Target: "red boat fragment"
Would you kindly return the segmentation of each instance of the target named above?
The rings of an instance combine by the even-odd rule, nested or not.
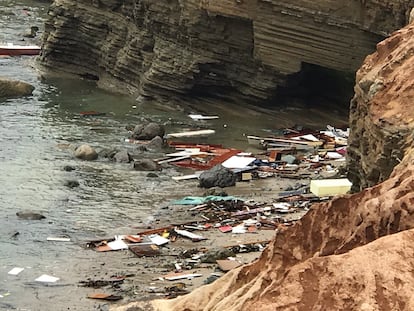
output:
[[[7,45],[0,45],[0,55],[16,56],[25,55],[37,55],[39,54],[41,49],[40,46],[32,45],[25,46],[19,45],[9,44],[5,44]]]

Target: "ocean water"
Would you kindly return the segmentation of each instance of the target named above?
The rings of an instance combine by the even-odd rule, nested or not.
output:
[[[35,57],[16,57],[12,58],[0,58],[0,76],[21,80],[35,85],[34,95],[0,101],[0,310],[100,310],[100,303],[86,299],[85,290],[79,287],[78,282],[88,277],[102,259],[102,255],[83,248],[84,243],[91,239],[118,234],[130,233],[137,224],[146,223],[160,207],[165,206],[171,199],[194,194],[199,189],[189,189],[172,180],[171,176],[183,173],[174,167],[166,167],[157,178],[148,178],[145,172],[134,171],[129,164],[116,164],[101,156],[97,161],[87,162],[74,159],[71,149],[86,142],[101,152],[108,150],[127,150],[138,157],[159,157],[163,154],[139,154],[135,146],[124,141],[129,135],[127,128],[148,119],[165,124],[168,133],[196,127],[216,129],[216,134],[208,138],[201,138],[199,142],[219,143],[248,150],[246,134],[267,135],[278,128],[291,126],[298,123],[315,127],[322,127],[330,122],[346,122],[347,116],[342,113],[297,107],[280,107],[272,111],[252,107],[212,102],[199,111],[190,108],[188,104],[180,108],[162,105],[156,102],[143,103],[134,98],[105,92],[97,88],[93,83],[79,79],[60,78],[42,79],[38,71]],[[40,44],[43,22],[47,15],[48,3],[41,1],[0,0],[0,42],[12,42],[22,44]],[[187,115],[192,112],[219,115],[219,119],[201,123],[194,122]],[[43,220],[22,220],[15,214],[26,209],[46,216]],[[33,280],[44,274],[60,277],[59,282],[47,285]],[[38,37],[21,42],[24,33],[29,31],[31,26],[39,26]],[[106,114],[98,117],[81,117],[80,112],[95,110]],[[69,237],[71,242],[59,242],[47,241],[47,237]],[[25,268],[18,276],[7,274],[14,267]],[[78,181],[80,186],[73,188],[67,187],[67,181]],[[65,165],[76,169],[69,172],[64,170]]]

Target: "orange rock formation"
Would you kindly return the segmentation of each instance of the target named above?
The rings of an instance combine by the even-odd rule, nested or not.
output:
[[[357,82],[355,88],[355,96],[351,103],[350,123],[351,129],[348,152],[349,158],[350,176],[354,185],[354,190],[359,190],[385,180],[391,174],[393,167],[399,163],[403,157],[406,149],[413,144],[414,110],[412,106],[414,99],[413,75],[414,71],[413,37],[414,33],[414,23],[394,33],[390,38],[381,42],[377,45],[377,52],[367,57],[363,65],[357,73]]]

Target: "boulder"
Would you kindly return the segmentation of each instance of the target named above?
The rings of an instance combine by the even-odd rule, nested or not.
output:
[[[159,136],[155,136],[146,146],[146,148],[149,150],[157,151],[162,149],[164,143],[163,139]]]
[[[135,161],[133,166],[135,170],[144,171],[157,171],[161,170],[160,165],[154,161],[150,159],[141,159]]]
[[[214,248],[207,251],[201,258],[201,262],[206,263],[216,263],[216,260],[220,260],[235,256],[235,253],[229,249],[221,247],[217,247],[219,248]]]
[[[37,34],[38,30],[39,32],[39,27],[35,26],[33,26],[29,29],[31,30],[23,35],[23,36],[29,38],[35,38]]]
[[[67,165],[63,167],[63,170],[69,172],[75,170],[76,168],[72,166],[68,165]]]
[[[44,215],[34,212],[30,211],[20,211],[22,212],[17,212],[16,215],[20,218],[26,220],[40,220],[46,218]]]
[[[165,129],[164,126],[158,124],[153,122],[152,122],[145,125],[141,124],[136,126],[133,131],[132,136],[133,139],[142,140],[150,140],[156,137],[157,136],[163,137],[165,133]]]
[[[98,158],[98,155],[96,151],[90,146],[86,144],[80,146],[75,150],[74,155],[77,158],[90,161],[95,160]]]
[[[112,160],[119,163],[129,163],[134,160],[133,159],[131,155],[125,150],[121,151],[120,151],[113,155]]]
[[[80,185],[78,181],[74,180],[69,180],[65,182],[65,186],[66,186],[70,188],[74,188],[79,186]]]
[[[24,82],[0,77],[0,98],[16,97],[25,96],[31,95],[34,89],[34,88],[31,84]]]
[[[225,187],[234,186],[236,183],[237,176],[230,170],[226,168],[221,165],[217,165],[211,169],[202,173],[199,177],[199,186],[204,188],[219,187],[223,188]]]

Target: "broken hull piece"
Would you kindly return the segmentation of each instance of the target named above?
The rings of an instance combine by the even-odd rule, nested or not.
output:
[[[220,117],[218,116],[206,116],[198,114],[191,114],[188,116],[194,120],[198,121],[199,120],[208,120],[217,119]]]
[[[352,184],[348,179],[344,178],[342,179],[333,179],[315,180],[311,180],[310,187],[310,191],[315,195],[319,197],[330,196],[345,194],[350,191]]]
[[[41,47],[33,45],[31,46],[24,46],[18,45],[9,44],[5,45],[0,45],[0,55],[14,56],[29,55],[38,55],[40,52]]]
[[[204,163],[202,162],[196,161],[190,158],[190,159],[179,161],[174,162],[173,164],[177,166],[199,170],[206,170],[210,169],[215,166],[224,162],[225,161],[241,152],[240,150],[234,149],[216,149],[214,152],[216,155],[210,160]]]
[[[303,141],[295,139],[283,138],[261,137],[249,135],[248,134],[247,139],[249,144],[254,146],[258,148],[268,147],[281,148],[287,148],[285,149],[294,148],[300,150],[310,150],[320,146],[324,143],[320,141]]]
[[[186,132],[174,133],[167,134],[165,138],[176,138],[187,137],[206,136],[211,135],[215,133],[215,130],[199,130],[195,131],[190,131]]]
[[[147,256],[150,257],[156,256],[160,254],[160,250],[158,246],[155,244],[139,244],[128,247],[130,248],[128,249],[136,255],[136,256],[141,257]]]

